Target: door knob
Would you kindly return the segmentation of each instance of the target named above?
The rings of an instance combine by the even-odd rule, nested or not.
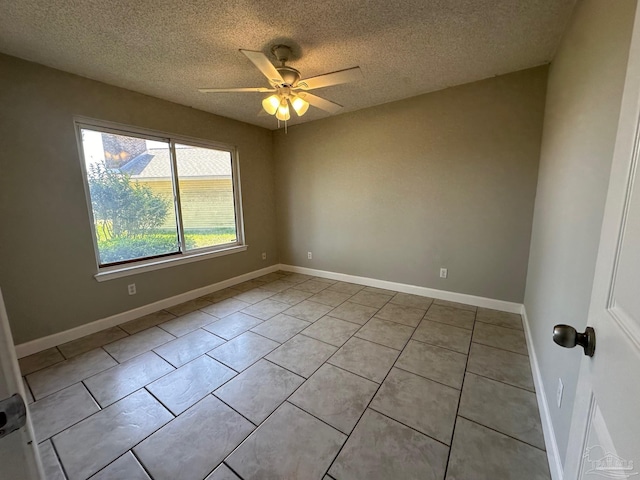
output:
[[[584,354],[591,357],[594,355],[596,342],[595,330],[591,327],[586,327],[585,332],[581,333],[577,332],[575,328],[568,325],[561,324],[555,326],[553,332],[553,339],[556,344],[566,348],[572,348],[578,345],[582,346],[584,350]]]

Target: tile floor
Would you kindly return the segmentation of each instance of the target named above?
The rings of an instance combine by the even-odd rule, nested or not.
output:
[[[286,479],[318,480],[433,479],[461,480],[550,479],[521,318],[513,314],[298,274],[276,272],[19,360],[31,401],[30,412],[49,479],[173,480]]]

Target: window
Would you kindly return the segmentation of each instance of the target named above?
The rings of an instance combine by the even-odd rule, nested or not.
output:
[[[114,270],[116,266],[126,267],[155,264],[159,261],[200,256],[204,254],[226,251],[242,245],[237,165],[233,148],[225,147],[207,142],[168,137],[131,128],[76,122],[82,157],[99,269]]]

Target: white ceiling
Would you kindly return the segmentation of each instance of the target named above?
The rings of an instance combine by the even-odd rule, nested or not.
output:
[[[104,82],[271,129],[277,127],[275,117],[257,116],[264,93],[198,93],[197,87],[268,86],[267,81],[239,49],[261,50],[270,56],[269,47],[277,42],[291,45],[297,58],[288,63],[301,71],[303,78],[360,65],[364,76],[362,82],[317,89],[312,92],[344,106],[344,113],[550,62],[570,16],[575,0],[327,0],[307,3],[266,0],[109,0],[3,0],[0,4],[0,51],[5,53]],[[306,122],[330,115],[311,106],[304,118],[292,118],[290,124]]]

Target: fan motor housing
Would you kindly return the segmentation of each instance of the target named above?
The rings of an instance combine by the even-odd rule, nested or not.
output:
[[[285,82],[286,86],[296,86],[300,78],[300,72],[292,67],[286,66],[280,67],[275,67],[280,74]]]

